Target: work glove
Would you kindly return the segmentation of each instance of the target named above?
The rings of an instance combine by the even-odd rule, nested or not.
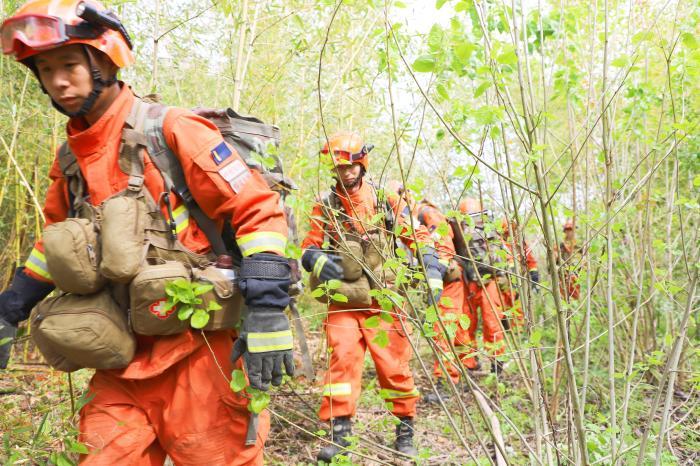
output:
[[[540,279],[538,270],[531,270],[529,271],[530,283],[531,288],[535,293],[539,293],[539,283]]]
[[[1,344],[6,338],[14,339],[18,323],[28,318],[33,307],[50,293],[54,289],[54,285],[34,279],[24,273],[24,267],[19,267],[15,273],[9,288],[0,294],[0,368],[4,369],[9,359],[11,345],[11,341]]]
[[[284,311],[290,300],[288,292],[291,283],[289,261],[285,258],[274,254],[260,253],[242,259],[239,284],[249,312],[244,320],[239,337],[234,344],[230,360],[234,363],[243,356],[250,384],[254,388],[267,391],[271,382],[275,387],[281,384],[284,373],[293,377],[294,371],[292,336],[289,321]]]
[[[436,250],[431,247],[422,248],[423,263],[426,269],[427,281],[436,303],[439,302],[443,289],[443,281],[448,267],[440,261]]]
[[[341,264],[341,260],[340,256],[326,253],[315,247],[308,247],[302,256],[302,265],[307,272],[312,273],[318,277],[321,282],[326,282],[335,279],[341,280],[345,277]]]

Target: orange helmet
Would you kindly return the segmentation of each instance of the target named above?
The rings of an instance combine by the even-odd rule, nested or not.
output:
[[[368,168],[368,155],[374,146],[370,144],[365,144],[361,137],[357,133],[348,131],[341,131],[331,136],[326,142],[320,152],[326,154],[331,153],[335,165],[345,165],[357,163],[361,164],[366,171]]]
[[[480,201],[474,198],[466,198],[461,200],[459,204],[459,209],[461,213],[466,214],[474,214],[478,213],[483,212],[483,209]]]
[[[504,217],[501,222],[501,233],[504,238],[509,238],[510,234],[511,229],[514,233],[515,232],[517,228],[517,223],[513,218],[510,222],[510,226],[509,228],[509,223],[507,218]]]
[[[86,44],[106,54],[117,67],[122,68],[132,64],[134,60],[130,38],[123,25],[113,13],[106,10],[104,6],[95,0],[30,0],[3,22],[0,31],[3,54],[14,55],[16,60],[29,65],[25,60],[43,51],[71,44]]]

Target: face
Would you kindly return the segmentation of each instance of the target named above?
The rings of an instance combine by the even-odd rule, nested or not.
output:
[[[78,111],[93,89],[93,84],[88,59],[82,45],[72,44],[67,46],[45,51],[37,55],[34,61],[40,80],[50,97],[64,109],[70,113]],[[104,78],[110,76],[115,72],[114,67],[109,60],[103,57],[101,53],[94,53],[96,65]],[[95,106],[99,107],[100,98]],[[104,93],[100,97],[104,97]]]
[[[565,240],[570,241],[574,240],[575,236],[575,233],[573,229],[568,228],[564,230],[564,232]]]
[[[361,179],[362,173],[362,166],[358,163],[350,165],[339,165],[336,167],[337,177],[338,179],[346,189],[352,188],[358,185]]]

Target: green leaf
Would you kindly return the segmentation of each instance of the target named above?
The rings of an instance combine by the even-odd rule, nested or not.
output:
[[[530,338],[530,342],[533,346],[537,346],[540,342],[542,337],[542,330],[540,329],[534,329],[532,333]]]
[[[470,318],[465,314],[460,314],[459,317],[459,326],[464,330],[468,330],[470,326],[471,322]]]
[[[0,347],[5,345],[11,342],[12,342],[13,339],[11,337],[8,337],[0,339]]]
[[[394,318],[393,317],[390,313],[386,312],[380,312],[379,317],[385,322],[391,324],[394,322]]]
[[[643,30],[643,32],[639,32],[632,37],[632,42],[633,44],[637,44],[641,42],[653,40],[655,36],[653,32],[649,31],[644,32]]]
[[[700,187],[700,175],[696,175],[694,179],[693,180],[693,186],[696,187]]]
[[[516,51],[514,46],[510,45],[503,46],[503,52],[496,57],[496,61],[501,64],[508,65],[515,65],[517,62],[517,56]]]
[[[178,311],[178,319],[181,320],[186,320],[193,314],[194,310],[195,309],[191,306],[182,306]]]
[[[193,328],[200,329],[206,326],[210,318],[208,312],[202,309],[197,309],[194,313],[191,318],[190,324]]]
[[[249,387],[247,391],[251,395],[251,399],[248,406],[249,411],[258,414],[264,410],[268,406],[270,402],[270,395],[266,392],[265,392]]]
[[[80,442],[73,441],[69,441],[67,440],[66,442],[68,451],[80,454],[85,454],[85,455],[89,454],[89,451],[86,445]]]
[[[479,97],[491,86],[491,82],[489,81],[485,81],[480,84],[474,92],[474,98],[478,98]]]
[[[448,1],[446,0],[436,0],[435,7],[438,10]]]
[[[324,295],[325,295],[325,291],[322,287],[318,287],[312,291],[311,296],[311,297],[316,298],[318,298]]]
[[[681,35],[681,40],[685,47],[689,48],[690,49],[694,49],[698,48],[698,43],[695,36],[691,33],[687,32],[682,34]]]
[[[611,61],[611,66],[615,67],[622,68],[627,66],[629,62],[629,57],[625,56],[621,56]]]
[[[436,88],[436,90],[439,96],[445,100],[449,100],[449,95],[447,91],[447,90],[443,84],[438,84]]]
[[[348,301],[348,297],[341,293],[336,293],[331,296],[331,299],[336,302],[343,303],[347,303]]]
[[[334,279],[328,281],[325,286],[326,286],[328,290],[334,290],[338,289],[342,286],[342,282],[340,280]]]
[[[194,294],[198,296],[213,290],[214,286],[211,284],[197,284],[194,288]]]
[[[385,348],[388,346],[389,342],[389,338],[387,332],[384,330],[380,330],[372,341],[377,344],[380,348]]]
[[[245,388],[248,384],[245,375],[243,371],[239,369],[237,369],[232,372],[231,377],[230,387],[233,392],[239,392]]]
[[[217,302],[213,300],[212,300],[208,302],[207,310],[210,311],[222,310],[222,306]]]
[[[422,55],[415,60],[413,64],[413,69],[417,72],[432,72],[435,70],[436,64],[435,60],[432,56],[428,55]]]
[[[374,315],[365,320],[364,325],[364,327],[370,329],[379,327],[380,323],[380,319],[379,316]]]
[[[454,50],[455,54],[460,61],[464,64],[468,63],[469,59],[476,48],[476,45],[470,42],[466,41],[460,43],[455,46]]]

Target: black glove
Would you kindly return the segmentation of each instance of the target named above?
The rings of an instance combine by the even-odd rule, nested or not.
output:
[[[540,279],[538,270],[530,270],[529,273],[531,289],[535,292],[539,292],[539,286],[538,286]]]
[[[24,267],[18,267],[9,288],[0,294],[0,368],[4,369],[9,359],[12,341],[2,343],[6,338],[13,339],[16,334],[18,323],[28,318],[32,308],[43,299],[54,289],[53,285],[32,278],[24,273]]]
[[[423,264],[425,265],[428,285],[432,291],[436,303],[438,302],[442,294],[444,277],[447,271],[447,265],[440,262],[437,252],[433,247],[426,247],[421,250],[423,259]]]
[[[326,282],[335,279],[342,280],[344,277],[344,273],[340,264],[341,259],[338,255],[328,254],[323,252],[315,247],[308,247],[302,256],[302,265],[307,272],[312,273],[318,277],[321,282]]]
[[[292,351],[292,336],[288,319],[283,310],[289,303],[288,290],[291,282],[289,262],[286,258],[272,254],[260,253],[242,259],[239,283],[248,309],[248,314],[244,320],[240,335],[234,344],[230,361],[235,362],[243,355],[251,387],[267,391],[271,381],[274,386],[280,385],[284,374],[282,370],[283,364],[287,375],[293,376],[294,370]]]
[[[15,273],[9,288],[0,294],[0,318],[16,327],[18,323],[28,318],[33,307],[47,296],[56,286],[30,277],[24,273],[24,267],[18,267]]]
[[[0,318],[0,369],[5,369],[9,360],[13,340],[16,334],[17,330],[16,326],[13,325]]]

